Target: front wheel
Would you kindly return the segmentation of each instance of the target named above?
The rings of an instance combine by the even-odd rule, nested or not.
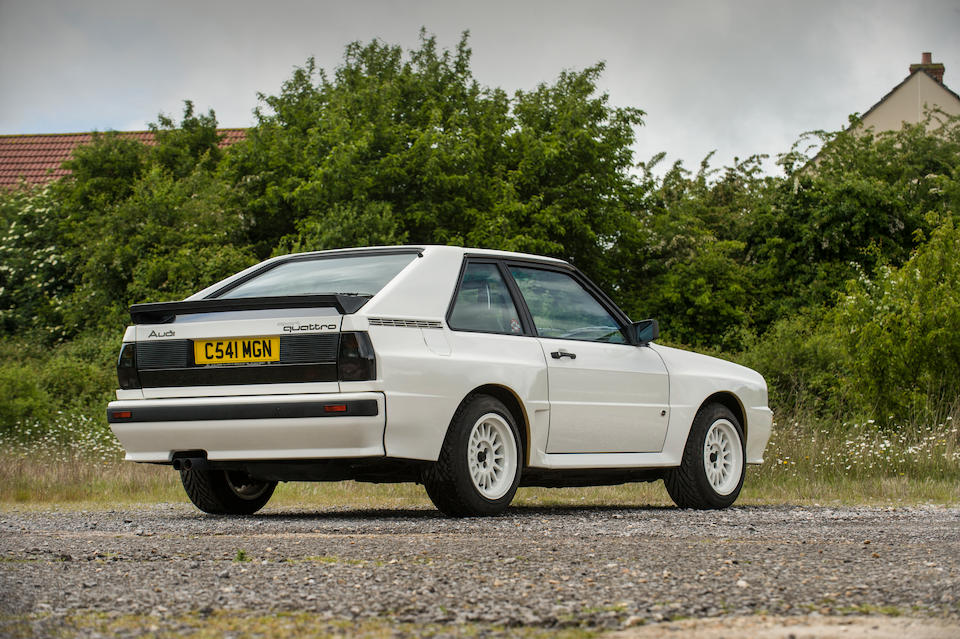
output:
[[[273,494],[277,482],[253,479],[243,471],[206,470],[180,470],[181,482],[192,503],[202,511],[212,514],[247,515],[257,512],[264,506]]]
[[[457,411],[446,436],[438,461],[424,476],[424,485],[431,500],[440,511],[449,516],[472,516],[497,514],[505,510],[515,495],[520,478],[521,456],[518,431],[511,414],[499,400],[489,396],[477,395],[466,400]]]
[[[679,508],[709,509],[726,508],[734,503],[741,490],[745,473],[745,456],[743,430],[737,419],[729,409],[720,404],[708,404],[697,413],[691,428],[679,468],[669,470],[664,477],[664,482],[670,496]]]

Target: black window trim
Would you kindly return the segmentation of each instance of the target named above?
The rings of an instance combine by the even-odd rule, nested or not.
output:
[[[603,291],[578,269],[568,264],[561,264],[513,258],[503,260],[503,266],[509,276],[509,281],[519,294],[519,288],[509,270],[511,266],[537,269],[562,273],[570,276],[586,290],[611,316],[613,320],[619,324],[619,329],[625,340],[621,345],[637,346],[631,332],[628,328],[632,323],[628,316]],[[529,317],[534,336],[540,337],[533,322],[532,314],[526,304],[525,300],[520,293],[524,314]],[[571,338],[544,337],[544,339],[567,339],[574,341],[597,343],[618,344],[615,342],[602,342],[594,340],[578,340]]]
[[[462,261],[456,284],[445,316],[445,322],[451,330],[461,332],[512,336],[510,337],[536,336],[532,318],[523,302],[520,292],[500,258],[495,256],[475,255],[466,254]],[[451,319],[456,301],[462,285],[466,269],[473,264],[491,264],[496,267],[507,288],[521,324],[522,332],[516,333],[475,329],[457,328],[451,323]]]
[[[447,325],[452,331],[516,336],[539,337],[532,315],[515,280],[509,270],[511,266],[526,267],[563,273],[569,275],[587,291],[612,317],[619,325],[619,329],[626,339],[621,345],[638,346],[629,327],[633,325],[630,319],[603,290],[578,269],[572,265],[564,262],[555,262],[517,256],[509,257],[468,252],[464,254],[457,280],[445,317]],[[516,309],[520,316],[523,332],[519,334],[456,328],[449,321],[462,283],[466,268],[470,263],[492,263],[496,265],[507,286]],[[590,340],[571,340],[576,341],[619,345],[616,342],[601,342]],[[544,339],[565,339],[544,337]]]
[[[423,257],[423,247],[391,247],[382,249],[372,248],[356,250],[350,249],[338,249],[314,253],[295,254],[282,257],[253,271],[242,277],[223,286],[206,296],[204,300],[216,299],[243,284],[281,265],[295,262],[332,259],[341,258],[366,257],[378,255],[389,255],[414,254],[418,257]]]

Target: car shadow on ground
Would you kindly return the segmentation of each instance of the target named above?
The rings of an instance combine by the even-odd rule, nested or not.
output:
[[[570,517],[581,518],[592,513],[599,515],[664,515],[680,513],[685,511],[672,506],[565,505],[558,506],[511,506],[502,514],[489,517],[472,517],[458,518],[448,517],[433,508],[374,508],[370,509],[358,508],[347,508],[330,510],[288,509],[271,509],[241,518],[247,520],[302,521],[306,520],[323,521],[348,520],[382,521],[414,519],[418,520],[457,521],[495,521],[499,519],[507,519],[545,517],[559,518]],[[229,520],[237,520],[238,516],[227,516],[205,515],[198,512],[184,517],[192,519],[199,517],[212,517]],[[748,505],[734,507],[739,511],[755,511],[769,510],[767,506]],[[719,510],[714,512],[719,514],[725,511]]]

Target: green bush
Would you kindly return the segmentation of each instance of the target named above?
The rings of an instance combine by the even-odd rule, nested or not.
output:
[[[849,358],[843,344],[824,322],[825,308],[804,311],[796,316],[777,321],[762,337],[749,339],[745,350],[736,358],[739,363],[758,370],[767,381],[771,406],[776,413],[793,415],[810,414],[835,417],[842,414],[848,403],[849,385]]]
[[[928,242],[920,246],[900,269],[882,268],[876,278],[863,277],[849,284],[848,293],[837,306],[831,316],[835,334],[850,353],[851,385],[856,391],[861,408],[879,418],[914,419],[942,415],[956,409],[960,396],[960,260],[960,231],[948,219],[934,230]]]
[[[42,389],[55,400],[59,410],[75,412],[92,417],[101,418],[107,401],[113,399],[113,392],[116,386],[115,360],[119,346],[120,334],[103,335],[86,335],[53,349],[50,356],[36,362],[38,379]]]
[[[54,406],[50,396],[44,391],[34,370],[22,364],[8,364],[0,368],[0,404],[0,432],[6,434],[16,432],[27,434],[25,429],[32,428],[34,424],[43,422],[54,414]]]
[[[120,334],[103,335],[90,333],[81,336],[72,341],[52,347],[45,347],[40,344],[39,337],[7,339],[0,342],[0,417],[0,430],[7,434],[16,433],[20,438],[27,439],[44,434],[55,415],[63,413],[85,418],[74,421],[91,427],[104,422],[104,409],[116,386],[115,363]]]

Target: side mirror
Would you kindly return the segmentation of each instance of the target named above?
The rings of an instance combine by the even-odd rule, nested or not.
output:
[[[659,326],[656,319],[647,319],[633,323],[634,334],[637,342],[641,345],[645,345],[650,342],[655,341],[659,336]]]

